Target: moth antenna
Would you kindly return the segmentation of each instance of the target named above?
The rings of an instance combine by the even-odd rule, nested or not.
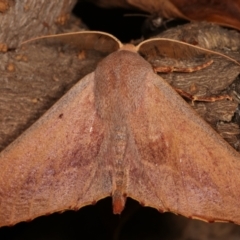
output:
[[[181,59],[186,59],[201,55],[201,54],[210,55],[216,55],[224,58],[240,66],[240,62],[224,54],[211,50],[180,41],[172,39],[162,38],[152,38],[142,42],[137,46],[136,47],[139,53],[145,57],[150,56],[157,56],[174,58]]]
[[[59,43],[68,44],[80,50],[84,49],[89,50],[94,50],[109,54],[121,48],[123,44],[117,38],[110,34],[104,32],[98,31],[83,31],[81,32],[75,32],[59,34],[49,35],[42,36],[30,39],[23,42],[22,42],[20,46],[30,43],[35,42],[42,42],[48,44],[54,44]]]

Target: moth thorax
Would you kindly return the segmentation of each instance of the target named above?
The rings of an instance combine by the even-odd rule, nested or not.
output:
[[[110,112],[117,112],[121,115],[126,115],[140,107],[142,101],[144,97],[147,78],[148,74],[152,71],[151,65],[144,60],[141,56],[136,53],[128,51],[122,50],[111,54],[106,58],[100,62],[95,72],[95,93],[97,108],[100,112],[98,113],[102,116],[107,117],[106,114],[110,114]]]

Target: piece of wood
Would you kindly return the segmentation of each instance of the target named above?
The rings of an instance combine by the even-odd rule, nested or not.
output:
[[[22,41],[27,39],[32,38],[40,34],[53,34],[62,31],[62,26],[64,22],[67,26],[67,23],[72,22],[72,19],[69,19],[73,8],[77,1],[75,0],[54,0],[50,2],[43,2],[36,0],[24,0],[20,1],[8,0],[0,0],[0,44],[6,44],[10,48],[16,48]],[[9,31],[9,26],[11,26],[11,31]],[[36,9],[38,9],[38,13],[36,14]]]
[[[155,74],[150,64],[139,55],[158,55],[179,58],[187,58],[202,55],[217,54],[239,65],[237,61],[222,54],[174,40],[166,39],[153,39],[145,41],[137,46],[125,45],[109,34],[98,32],[79,32],[52,36],[37,39],[46,42],[57,41],[66,42],[80,48],[95,49],[111,54],[99,63],[96,70],[82,79],[41,118],[16,140],[0,153],[0,226],[11,225],[21,221],[30,220],[38,216],[68,209],[78,209],[108,196],[113,196],[113,213],[122,213],[127,196],[135,199],[144,205],[153,207],[162,212],[169,211],[192,218],[197,218],[207,221],[229,221],[240,224],[239,204],[240,192],[237,187],[240,182],[240,155],[233,149],[195,113],[179,95],[161,78]]]

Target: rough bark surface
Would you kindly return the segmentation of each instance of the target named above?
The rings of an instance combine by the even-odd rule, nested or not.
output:
[[[77,0],[55,0],[51,1],[23,0],[19,1],[9,0],[0,0],[0,43],[5,44],[10,48],[15,48],[18,44],[24,40],[29,39],[36,36],[57,33],[59,25],[62,25],[67,22],[73,7]]]

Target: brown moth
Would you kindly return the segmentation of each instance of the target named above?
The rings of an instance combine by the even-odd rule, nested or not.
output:
[[[95,71],[86,76],[80,81],[34,124],[16,140],[0,153],[0,226],[11,225],[50,213],[72,209],[78,209],[108,196],[112,196],[114,213],[121,214],[127,197],[133,198],[146,206],[150,206],[162,212],[169,211],[189,217],[209,221],[229,221],[240,224],[240,155],[223,140],[206,122],[199,117],[177,93],[162,78],[155,74],[150,64],[139,55],[158,55],[179,58],[187,58],[202,54],[216,54],[227,58],[237,64],[238,62],[222,54],[174,40],[166,39],[151,39],[143,42],[137,46],[123,44],[113,36],[105,33],[88,31],[77,33],[70,33],[40,38],[49,41],[58,41],[70,43],[82,49],[95,49],[111,54],[99,63]]]

